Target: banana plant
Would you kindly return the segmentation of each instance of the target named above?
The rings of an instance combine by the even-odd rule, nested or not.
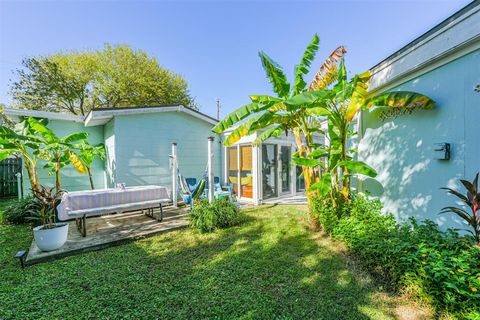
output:
[[[26,118],[22,118],[21,121],[16,124],[12,124],[12,128],[5,126],[0,126],[0,161],[12,156],[21,156],[30,181],[31,189],[35,192],[39,190],[39,185],[37,171],[37,167],[38,161],[42,152],[42,141],[36,134],[35,130],[30,125]],[[44,125],[48,124],[48,119],[39,119],[38,122]]]
[[[371,97],[368,92],[368,83],[371,77],[369,70],[348,80],[344,60],[346,50],[341,46],[334,50],[321,66],[308,87],[304,79],[319,47],[319,37],[314,35],[300,62],[295,68],[295,81],[292,87],[281,67],[264,52],[259,53],[263,68],[277,96],[263,95],[250,95],[251,103],[243,106],[228,115],[213,128],[214,132],[219,134],[231,127],[238,124],[224,141],[225,146],[232,145],[246,135],[261,131],[254,143],[259,144],[271,137],[277,137],[284,133],[293,132],[298,149],[294,159],[297,165],[302,166],[306,187],[309,192],[318,192],[322,193],[339,191],[348,199],[350,192],[350,177],[354,174],[361,174],[375,177],[376,171],[363,162],[354,160],[354,152],[348,152],[348,142],[351,135],[350,129],[360,110],[375,107],[385,107],[391,109],[432,109],[435,102],[426,96],[413,92],[390,92]],[[329,145],[318,145],[314,140],[314,133],[328,134]],[[327,132],[322,131],[319,124],[322,120],[327,120],[328,126]]]
[[[84,174],[87,172],[85,167],[80,158],[75,152],[77,148],[75,143],[87,140],[88,134],[84,132],[74,133],[62,138],[57,137],[55,133],[40,121],[30,117],[27,121],[32,129],[36,132],[36,136],[41,140],[42,148],[36,151],[38,157],[48,161],[44,167],[46,168],[50,168],[50,174],[55,174],[55,188],[58,193],[61,189],[61,185],[60,170],[70,163],[79,173]]]
[[[348,150],[348,142],[354,133],[350,130],[360,111],[375,108],[387,108],[391,110],[405,109],[409,110],[422,109],[432,109],[435,105],[434,101],[428,97],[418,93],[405,91],[389,92],[374,96],[370,96],[368,92],[368,83],[371,77],[370,70],[358,75],[356,75],[349,81],[343,57],[338,68],[335,81],[330,90],[331,94],[327,97],[325,103],[329,111],[325,113],[328,123],[327,131],[329,144],[309,154],[303,160],[301,155],[296,155],[295,162],[303,162],[313,166],[321,166],[325,174],[315,183],[310,188],[324,195],[330,192],[333,200],[334,193],[341,192],[347,200],[350,195],[350,180],[353,174],[360,174],[372,177],[377,176],[375,170],[363,162],[354,160],[356,150]],[[327,160],[321,161],[321,157]]]
[[[239,108],[228,115],[213,128],[213,132],[220,134],[229,128],[242,121],[242,123],[236,126],[225,140],[224,145],[228,146],[234,144],[244,136],[251,134],[257,131],[262,131],[253,143],[257,145],[272,137],[277,137],[284,133],[290,132],[294,134],[299,156],[305,156],[315,149],[314,133],[323,133],[319,126],[319,117],[325,115],[328,111],[326,102],[332,98],[333,92],[326,89],[334,80],[338,63],[346,52],[343,47],[339,47],[330,55],[314,77],[314,83],[308,87],[303,77],[309,73],[311,64],[314,59],[319,47],[319,37],[315,34],[306,49],[299,64],[295,66],[294,75],[294,85],[289,83],[285,74],[280,66],[264,52],[258,52],[264,70],[276,96],[266,95],[250,95],[250,103]],[[303,173],[307,190],[320,176],[320,171],[314,167],[303,166]]]
[[[81,162],[85,168],[89,178],[90,185],[92,190],[94,190],[94,183],[92,173],[92,165],[95,158],[102,160],[106,160],[106,151],[104,145],[100,143],[100,144],[93,146],[89,144],[85,139],[76,147],[80,150],[79,154]]]

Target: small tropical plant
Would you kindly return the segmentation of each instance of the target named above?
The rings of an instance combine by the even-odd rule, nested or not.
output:
[[[35,206],[35,200],[31,197],[27,197],[23,199],[16,200],[11,203],[3,210],[3,214],[0,217],[0,222],[10,224],[20,224],[27,223],[30,210]]]
[[[45,187],[40,185],[38,191],[33,191],[34,205],[30,209],[30,215],[29,220],[37,221],[38,225],[43,225],[43,229],[50,229],[55,228],[56,218],[56,207],[60,200],[64,192],[61,190],[57,190],[56,189],[54,193],[54,187],[50,188]]]
[[[196,203],[189,216],[191,226],[203,232],[210,232],[216,229],[229,227],[237,224],[242,221],[242,214],[237,206],[232,202],[227,199],[215,199],[210,205],[208,199],[202,199]]]
[[[461,208],[451,206],[445,207],[441,210],[440,214],[446,213],[450,212],[455,214],[465,221],[469,225],[471,229],[458,229],[463,230],[473,235],[476,244],[480,247],[480,219],[479,212],[480,198],[480,194],[478,191],[478,181],[479,173],[477,173],[473,181],[461,180],[460,181],[467,191],[466,195],[463,194],[453,189],[449,188],[441,188],[460,199],[464,204],[470,208],[471,214]]]

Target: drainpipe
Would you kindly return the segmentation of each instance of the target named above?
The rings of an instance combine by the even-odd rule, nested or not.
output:
[[[214,159],[213,150],[213,145],[214,137],[210,136],[209,138],[208,136],[208,146],[207,150],[208,156],[208,198],[210,203],[212,203],[214,199],[214,178],[213,157]]]

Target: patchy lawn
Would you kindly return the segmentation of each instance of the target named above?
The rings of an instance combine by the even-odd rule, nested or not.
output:
[[[405,300],[385,293],[370,277],[359,271],[355,264],[345,256],[343,249],[325,237],[305,229],[305,207],[276,206],[245,210],[249,220],[240,226],[204,235],[189,229],[175,231],[120,246],[37,265],[21,270],[12,257],[18,249],[30,247],[31,233],[29,226],[0,226],[0,319],[104,318],[115,319],[128,318],[132,319],[175,318],[188,319],[207,318],[230,319],[236,318],[247,319],[420,319],[429,318],[428,313]]]

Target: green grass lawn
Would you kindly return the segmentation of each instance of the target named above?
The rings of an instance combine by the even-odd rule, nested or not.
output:
[[[305,207],[277,206],[245,210],[249,220],[240,226],[204,235],[190,229],[174,231],[124,245],[20,269],[12,257],[18,249],[30,247],[31,233],[29,226],[0,226],[0,319],[16,318],[21,319],[82,319],[91,318],[128,319],[195,319],[202,318],[235,319],[394,319],[409,315],[427,316],[426,311],[417,308],[409,302],[386,293],[348,258],[341,247],[320,234],[305,229]]]

